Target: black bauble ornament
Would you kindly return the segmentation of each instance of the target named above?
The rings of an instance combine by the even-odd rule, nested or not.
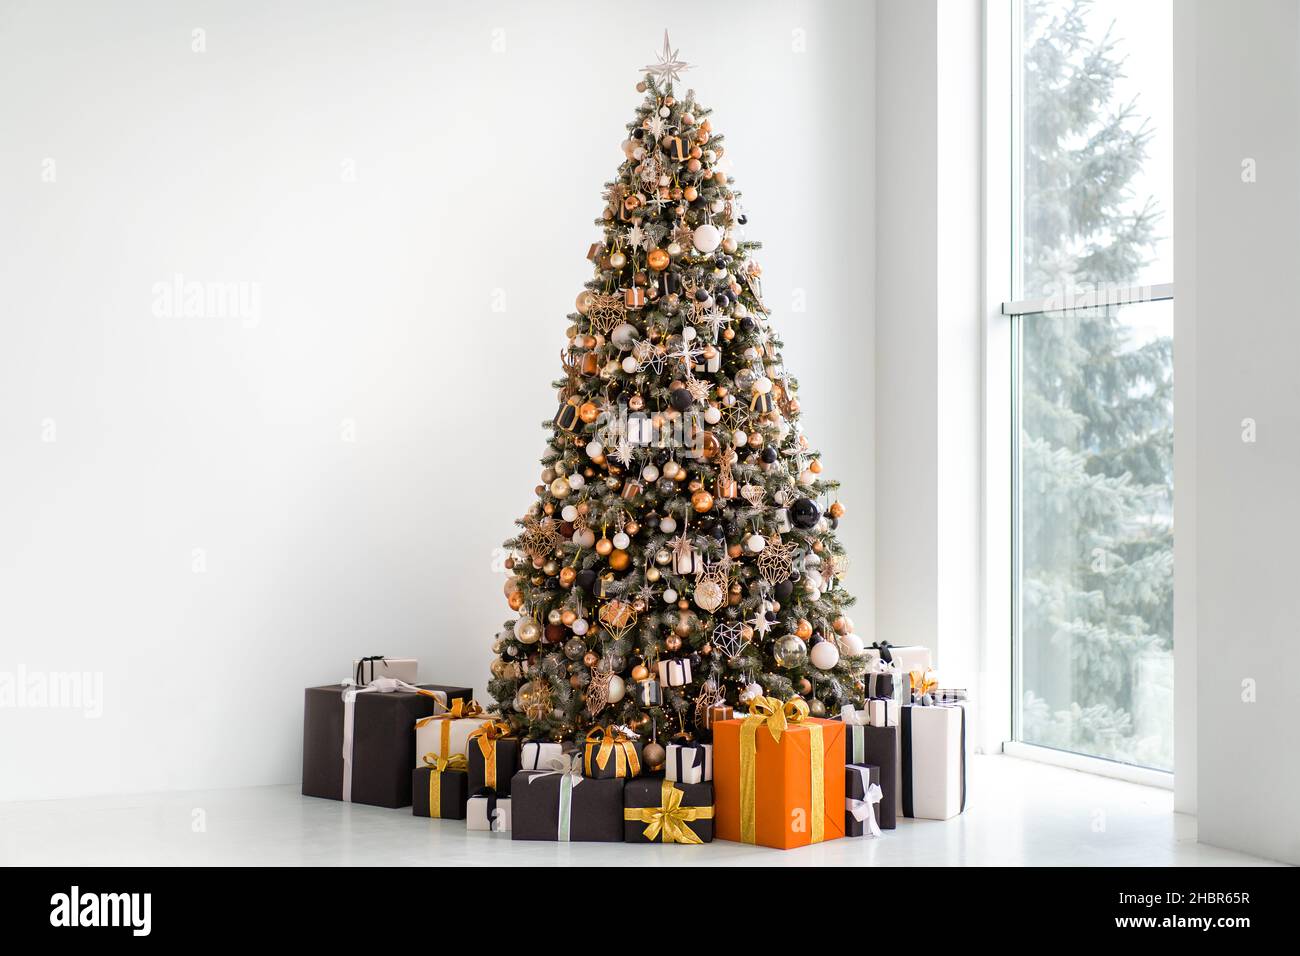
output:
[[[776,462],[778,454],[774,446],[768,445],[762,450],[761,457],[764,462],[770,464]]]
[[[743,225],[747,224],[747,216],[742,214],[737,219],[738,224]]]
[[[597,571],[586,569],[577,572],[575,579],[575,584],[583,590],[592,593],[598,580]]]
[[[796,527],[806,530],[811,529],[817,522],[821,515],[820,510],[813,500],[806,498],[799,498],[789,506],[789,516],[791,521]]]
[[[704,302],[708,300],[709,294],[707,290],[701,288],[696,290],[695,297],[696,301],[700,302]]]
[[[740,326],[742,331],[747,333],[752,332],[755,327],[754,321],[747,316],[741,319]]]
[[[690,392],[684,388],[674,389],[670,396],[670,402],[673,408],[680,412],[684,412],[690,409],[694,401]]]
[[[793,582],[789,580],[785,580],[775,585],[773,592],[776,600],[784,605],[790,598],[793,592]]]

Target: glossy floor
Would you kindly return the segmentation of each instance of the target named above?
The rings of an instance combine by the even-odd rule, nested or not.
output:
[[[414,818],[409,811],[387,810],[304,797],[292,786],[0,804],[0,863],[84,865],[445,865],[506,864],[662,865],[666,864],[917,865],[1243,865],[1268,861],[1195,843],[1195,820],[1172,812],[1172,793],[1004,756],[973,757],[969,783],[971,802],[966,813],[947,822],[907,820],[878,839],[844,839],[789,852],[718,842],[702,847],[512,842],[507,835],[467,831],[462,823]]]

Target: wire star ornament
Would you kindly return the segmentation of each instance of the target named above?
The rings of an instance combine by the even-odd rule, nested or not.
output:
[[[662,51],[658,54],[658,63],[643,67],[644,71],[659,78],[661,82],[665,81],[669,83],[676,81],[680,82],[680,74],[692,67],[678,58],[678,50],[672,48],[667,29],[664,34]]]

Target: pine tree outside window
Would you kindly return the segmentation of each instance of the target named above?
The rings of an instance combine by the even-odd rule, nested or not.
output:
[[[1015,4],[1013,22],[1012,295],[1002,311],[1012,317],[1013,353],[1013,736],[1020,742],[1161,770],[1173,769],[1173,500],[1171,110],[1172,3],[1168,0],[1024,0]]]

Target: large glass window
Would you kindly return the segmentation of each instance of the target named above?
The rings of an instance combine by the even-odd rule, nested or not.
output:
[[[1014,317],[1016,349],[1015,550],[1016,737],[1021,741],[1166,770],[1173,761],[1172,584],[1172,415],[1171,93],[1172,1],[1168,0],[1025,0],[1017,5],[1014,146],[1014,302],[1003,308]]]

